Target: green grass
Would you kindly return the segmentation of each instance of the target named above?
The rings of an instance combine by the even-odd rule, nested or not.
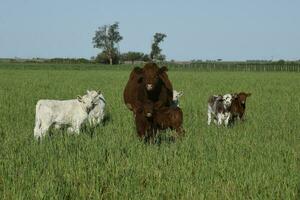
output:
[[[109,70],[105,69],[91,70],[52,70],[41,67],[40,70],[0,69],[0,199],[163,199],[300,199],[300,128],[299,117],[300,109],[299,96],[300,75],[295,73],[213,72],[182,71],[169,70],[169,76],[175,89],[185,91],[180,103],[184,113],[184,127],[187,135],[180,141],[171,142],[167,139],[171,132],[163,133],[161,142],[153,145],[145,144],[139,141],[136,134],[132,115],[123,104],[122,93],[130,72],[129,70]],[[83,132],[78,136],[64,134],[60,130],[47,137],[40,144],[33,139],[33,132],[36,102],[40,99],[70,99],[84,93],[86,89],[101,89],[107,101],[107,109],[110,114],[110,119],[106,125],[95,128],[93,135],[90,131]],[[232,128],[207,126],[207,109],[206,102],[209,95],[213,94],[244,91],[253,93],[247,102],[246,122],[238,124]]]

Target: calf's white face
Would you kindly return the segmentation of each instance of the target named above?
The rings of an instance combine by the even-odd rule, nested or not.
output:
[[[99,93],[93,90],[91,91],[87,90],[87,94],[82,96],[78,96],[77,98],[79,102],[83,103],[87,110],[89,110],[93,108],[97,103],[97,102],[99,99]]]
[[[183,92],[181,91],[179,92],[175,90],[173,90],[173,101],[178,101],[179,99],[183,94]]]
[[[226,94],[224,95],[223,96],[223,104],[227,107],[229,107],[231,105],[232,99],[232,95],[230,94]]]

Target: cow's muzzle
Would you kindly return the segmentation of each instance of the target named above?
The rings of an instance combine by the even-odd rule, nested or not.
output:
[[[147,90],[152,90],[153,89],[153,85],[151,84],[147,84],[146,87]]]

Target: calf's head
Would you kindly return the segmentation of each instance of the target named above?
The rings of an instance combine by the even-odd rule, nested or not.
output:
[[[154,105],[151,101],[147,101],[147,103],[143,103],[142,106],[141,104],[137,110],[137,112],[141,114],[145,117],[147,118],[151,118],[153,116],[154,110]]]
[[[222,100],[223,98],[223,103],[226,108],[227,108],[231,105],[232,101],[232,95],[230,94],[227,94],[223,95],[223,96]]]
[[[97,92],[93,90],[91,91],[87,90],[87,94],[83,95],[84,96],[79,96],[78,94],[77,99],[80,102],[87,112],[88,113],[96,106],[99,101],[100,96],[101,92]]]
[[[251,96],[251,93],[239,92],[241,93],[237,94],[238,99],[241,105],[245,108],[246,102],[247,97]]]
[[[173,90],[173,101],[175,102],[179,101],[179,99],[182,95],[183,97],[183,92],[181,91],[177,92],[179,91]]]

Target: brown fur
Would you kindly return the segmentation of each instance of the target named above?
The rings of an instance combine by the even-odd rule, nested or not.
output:
[[[169,128],[172,130],[176,130],[177,134],[181,135],[185,132],[184,131],[182,127],[183,119],[183,115],[182,110],[178,107],[164,107],[162,108],[157,109],[159,110],[155,110],[155,112],[153,115],[153,120],[156,127],[160,130],[164,130],[168,128]]]
[[[138,136],[141,138],[153,138],[156,134],[158,130],[165,130],[169,128],[176,131],[179,136],[183,135],[184,131],[182,127],[183,119],[183,115],[182,110],[178,107],[162,107],[157,110],[154,106],[154,104],[150,101],[148,101],[140,107],[138,109],[136,113],[135,118],[136,125]]]
[[[251,96],[251,93],[250,93],[241,92],[237,94],[233,94],[233,97],[230,109],[230,112],[232,116],[232,120],[230,121],[234,122],[236,119],[237,118],[242,119],[240,120],[244,121],[244,115],[246,107],[246,101],[247,97]]]
[[[142,69],[138,67],[134,68],[131,73],[128,81],[125,87],[123,95],[124,101],[128,109],[132,110],[133,112],[147,100],[152,101],[158,107],[171,105],[173,96],[173,90],[172,85],[166,73],[167,69],[166,67],[159,68],[155,63],[147,63]],[[148,90],[146,87],[147,84],[152,84],[153,86],[152,90]]]
[[[156,131],[156,130],[153,125],[153,117],[152,119],[153,113],[153,104],[150,102],[148,102],[143,105],[139,106],[137,110],[135,112],[135,122],[138,136],[142,139],[148,138],[154,136]]]

